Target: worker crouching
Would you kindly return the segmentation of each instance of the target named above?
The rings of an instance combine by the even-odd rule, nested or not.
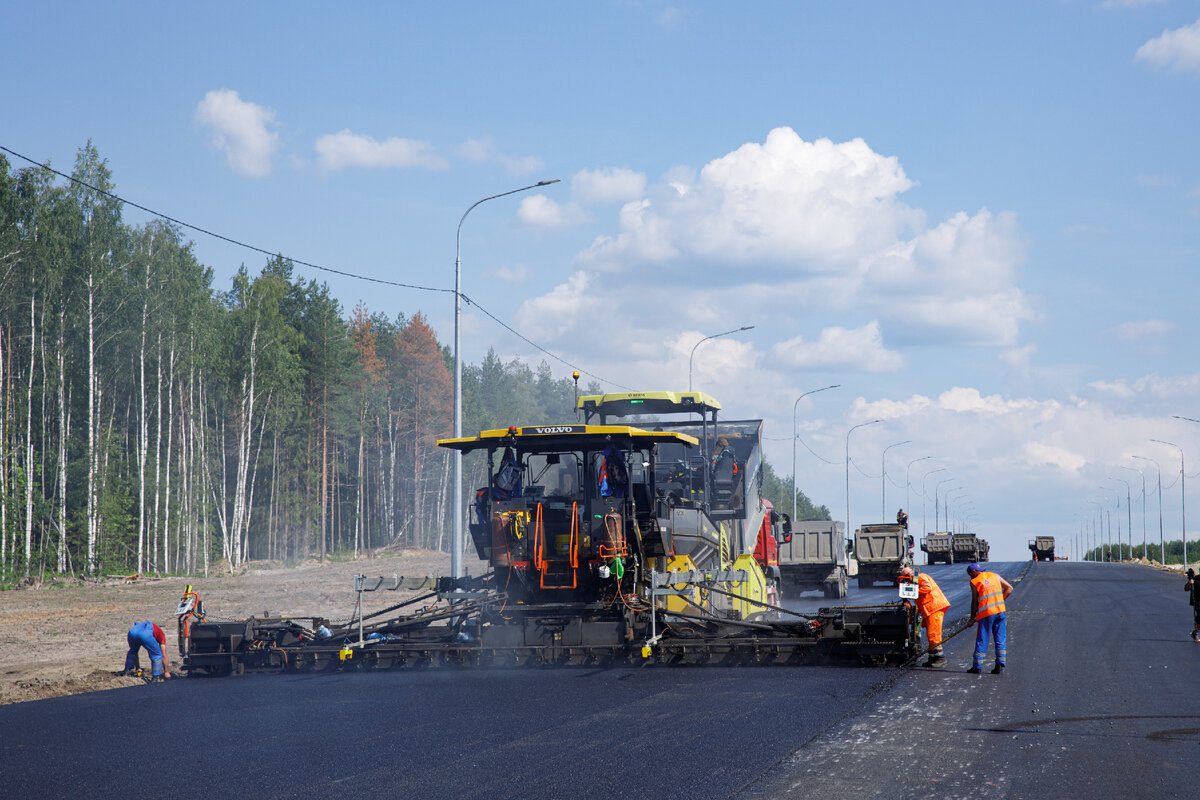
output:
[[[151,658],[151,682],[160,682],[171,677],[166,651],[166,636],[160,627],[149,620],[136,624],[127,632],[127,640],[129,648],[126,659],[124,674],[129,675],[139,674],[139,650],[144,647]]]
[[[938,585],[930,576],[923,573],[915,575],[912,567],[906,566],[899,571],[898,581],[911,583],[915,580],[919,589],[916,603],[917,609],[921,616],[927,639],[928,659],[922,664],[927,667],[940,668],[946,664],[942,646],[942,635],[944,615],[950,604]]]

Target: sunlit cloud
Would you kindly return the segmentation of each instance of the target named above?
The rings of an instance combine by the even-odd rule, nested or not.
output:
[[[1200,20],[1190,25],[1173,30],[1165,30],[1159,37],[1149,40],[1136,51],[1135,60],[1145,62],[1155,67],[1169,69],[1176,72],[1193,71],[1200,71]]]
[[[242,99],[237,91],[226,89],[209,91],[196,107],[193,114],[194,120],[210,133],[210,142],[213,147],[224,152],[227,164],[237,174],[250,177],[263,177],[271,172],[274,158],[280,147],[279,135],[272,128],[276,126],[275,112],[265,107]]]
[[[395,137],[380,141],[371,137],[344,130],[334,134],[323,135],[315,141],[318,167],[326,171],[334,171],[354,167],[371,169],[412,168],[443,169],[447,167],[446,161],[438,155],[431,143]]]

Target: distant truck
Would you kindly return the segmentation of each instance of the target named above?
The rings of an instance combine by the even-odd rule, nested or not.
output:
[[[979,560],[979,542],[976,535],[972,533],[960,533],[952,535],[952,546],[953,563],[971,563]]]
[[[870,588],[877,582],[894,583],[896,574],[902,566],[912,566],[913,537],[907,533],[907,527],[893,524],[867,524],[855,531],[854,550],[858,565],[858,584],[860,588]]]
[[[986,539],[977,539],[977,556],[976,561],[981,562],[986,562],[990,560],[990,546]]]
[[[937,532],[926,535],[921,541],[920,549],[926,553],[926,564],[932,564],[942,563],[949,564],[954,563],[951,547],[951,534],[947,532]]]
[[[810,520],[792,523],[790,540],[780,543],[778,556],[783,594],[788,598],[803,591],[822,590],[826,598],[841,598],[846,596],[848,587],[848,563],[842,523],[828,520]]]
[[[1054,537],[1046,536],[1038,536],[1033,539],[1029,540],[1028,546],[1032,553],[1032,560],[1039,561],[1055,561],[1055,542]]]

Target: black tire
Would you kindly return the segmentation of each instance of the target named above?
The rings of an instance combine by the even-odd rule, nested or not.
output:
[[[869,589],[873,587],[873,580],[864,576],[860,575],[857,580],[858,580],[858,585],[860,589]]]

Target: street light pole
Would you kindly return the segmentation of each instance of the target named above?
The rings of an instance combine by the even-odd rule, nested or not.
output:
[[[923,536],[927,535],[926,514],[926,504],[927,490],[925,482],[929,475],[949,469],[947,468],[939,468],[925,473],[922,479],[922,532]]]
[[[1151,441],[1169,445],[1179,450],[1181,467],[1180,466],[1181,489],[1181,527],[1183,550],[1183,556],[1184,568],[1186,569],[1188,564],[1186,536],[1186,510],[1185,501],[1186,495],[1184,457],[1184,451],[1179,445],[1161,440],[1151,439]],[[1198,422],[1189,418],[1177,417],[1189,421]],[[1164,565],[1165,563],[1165,553],[1164,555]]]
[[[1127,530],[1129,537],[1129,557],[1132,558],[1132,528],[1131,505],[1131,484],[1126,480],[1109,476],[1109,480],[1119,481],[1125,484],[1127,488],[1127,516],[1128,526]],[[1119,559],[1121,556],[1121,542],[1119,534],[1120,529],[1119,524],[1119,515],[1118,518],[1118,549]],[[1118,496],[1118,512],[1119,510],[1119,494]]]
[[[1105,514],[1107,521],[1107,525],[1106,546],[1109,553],[1109,559],[1111,562],[1111,554],[1112,550],[1111,546],[1112,540],[1112,530],[1111,525],[1112,511],[1105,508]],[[1119,495],[1118,497],[1117,509],[1119,512]]]
[[[453,438],[462,438],[462,372],[461,349],[461,236],[463,224],[472,210],[484,202],[531,189],[558,183],[559,179],[544,181],[484,198],[471,205],[464,213],[458,225],[456,239],[455,283],[454,302],[454,409]],[[462,556],[463,544],[462,474],[462,452],[455,448],[453,459],[453,511],[454,517],[452,541],[451,575],[456,578],[463,576]]]
[[[849,455],[849,450],[850,434],[858,428],[879,423],[883,421],[882,419],[875,419],[870,421],[864,422],[853,426],[847,431],[846,438],[845,454],[846,502],[846,533],[847,537],[853,536],[853,531],[851,527],[850,514],[850,495],[849,466],[850,462]]]
[[[957,520],[959,527],[958,533],[969,533],[967,525],[968,520],[974,516],[976,508],[972,502],[968,500],[966,503],[959,505],[957,509],[958,513]]]
[[[889,449],[906,444],[911,443],[911,439],[889,445],[883,449],[881,459],[881,521],[885,521],[888,519],[886,511],[886,454]]]
[[[906,470],[906,497],[905,508],[911,508],[910,492],[909,491],[911,485],[910,476],[911,466],[917,462],[930,459],[933,456],[925,456],[913,460],[908,463]]]
[[[1095,523],[1093,526],[1093,549],[1096,551],[1097,561],[1104,562],[1103,555],[1100,544],[1103,538],[1103,507],[1098,501],[1090,500],[1088,502],[1097,506],[1099,521],[1099,535],[1097,535]]]
[[[951,482],[955,479],[951,477],[942,480],[935,484],[935,532],[939,531],[939,494],[940,486],[947,482]]]
[[[1119,562],[1122,558],[1120,545],[1121,541],[1120,536],[1119,513],[1119,492],[1116,496],[1115,509],[1117,513],[1118,522],[1117,545],[1117,559]],[[1112,517],[1112,512],[1106,508],[1105,513],[1107,521],[1107,537],[1106,541],[1111,553],[1112,529],[1111,525]],[[1109,487],[1099,486],[1104,491],[1109,491]]]
[[[1159,465],[1155,460],[1145,457],[1133,455],[1133,458],[1141,460],[1149,461],[1156,466],[1157,476],[1158,498],[1160,537],[1160,563],[1165,564],[1165,550],[1163,526],[1162,494],[1161,477],[1161,469]]]
[[[948,529],[953,533],[953,526],[952,524],[948,506],[951,493],[958,491],[962,491],[963,487],[960,486],[947,490],[943,497],[943,503],[944,517],[946,520]]]
[[[701,344],[706,341],[735,333],[752,329],[756,326],[748,325],[735,329],[712,335],[705,337],[700,340],[693,346],[689,359],[689,379],[688,390],[692,392],[692,361],[696,349]]]
[[[1143,547],[1143,557],[1148,560],[1148,550],[1146,524],[1146,505],[1147,501],[1145,480],[1144,473],[1137,469],[1120,464],[1120,468],[1137,472],[1141,478],[1142,482],[1143,518],[1143,536],[1144,540]],[[1131,537],[1131,556],[1132,554],[1132,530],[1130,531]]]
[[[811,390],[800,395],[794,403],[793,410],[793,452],[792,475],[792,520],[796,521],[797,514],[796,491],[796,476],[797,472],[796,457],[796,444],[798,437],[796,415],[799,401],[807,396],[819,392],[840,387],[842,385],[833,385]]]

